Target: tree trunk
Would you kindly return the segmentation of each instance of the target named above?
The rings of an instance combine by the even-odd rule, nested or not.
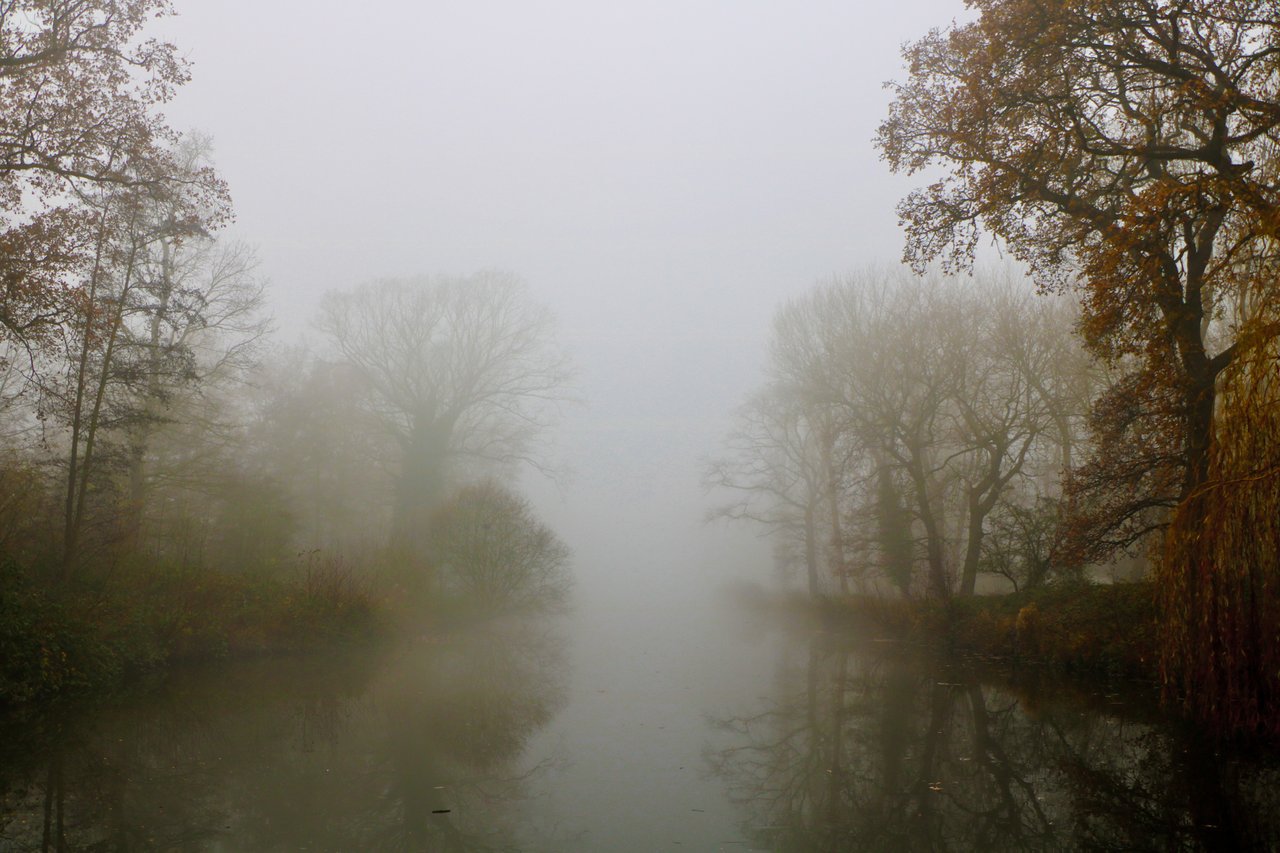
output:
[[[174,271],[173,250],[167,240],[161,240],[161,274],[160,289],[148,328],[148,348],[146,389],[140,416],[132,432],[130,443],[127,502],[125,508],[124,531],[124,545],[130,549],[136,548],[139,542],[147,498],[146,459],[155,423],[160,417],[159,409],[163,392],[160,374],[163,366],[161,350],[162,321],[168,314],[172,302]]]
[[[848,568],[846,563],[843,526],[840,517],[839,494],[839,475],[833,459],[833,430],[828,429],[824,439],[822,448],[824,475],[825,498],[828,508],[831,533],[830,552],[831,571],[837,578],[841,594],[847,596],[849,592]]]
[[[804,519],[805,564],[808,592],[811,599],[816,600],[823,598],[818,570],[818,550],[814,503],[811,499],[805,508]]]
[[[1184,441],[1186,456],[1186,466],[1183,488],[1183,498],[1187,497],[1207,482],[1210,452],[1213,434],[1216,391],[1216,373],[1210,367],[1206,359],[1188,378],[1186,391],[1184,396],[1185,414]]]
[[[401,472],[397,482],[391,534],[391,547],[399,552],[414,556],[422,556],[424,527],[432,511],[437,508],[445,496],[447,485],[446,463],[452,436],[452,423],[442,420],[421,418],[415,422],[404,445],[404,456]]]

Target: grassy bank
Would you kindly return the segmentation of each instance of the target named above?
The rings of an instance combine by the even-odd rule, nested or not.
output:
[[[0,707],[83,695],[121,687],[135,677],[180,663],[228,657],[301,652],[377,634],[384,624],[381,604],[354,572],[341,566],[306,563],[279,573],[230,573],[157,565],[132,565],[80,578],[69,590],[34,582],[15,571],[0,571]]]
[[[890,633],[906,640],[940,646],[985,657],[1063,672],[1154,681],[1159,677],[1153,588],[1147,583],[1109,585],[1065,585],[1007,595],[958,598],[945,602],[926,600],[889,600],[855,596],[830,602],[823,609],[828,620],[844,626]]]

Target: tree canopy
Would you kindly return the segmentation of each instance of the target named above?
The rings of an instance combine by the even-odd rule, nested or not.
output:
[[[7,336],[31,347],[49,343],[76,289],[67,287],[67,276],[93,260],[95,212],[94,188],[105,185],[143,187],[158,195],[176,184],[187,184],[186,194],[201,192],[203,210],[221,207],[219,217],[226,218],[225,187],[209,168],[187,175],[172,154],[177,138],[158,110],[189,77],[187,66],[172,44],[144,36],[143,29],[152,19],[172,13],[169,0],[7,0],[0,4],[0,249],[0,327]]]
[[[1241,424],[1242,387],[1275,370],[1272,344],[1280,330],[1274,313],[1280,192],[1280,14],[1268,0],[969,0],[978,19],[933,32],[904,50],[910,68],[878,133],[878,145],[895,172],[942,174],[901,201],[899,214],[907,233],[906,259],[916,266],[969,264],[982,231],[1000,237],[1045,288],[1075,289],[1083,306],[1080,328],[1088,347],[1114,370],[1118,379],[1092,406],[1093,454],[1071,474],[1065,555],[1098,561],[1176,521],[1163,558],[1168,659],[1183,692],[1203,697],[1202,709],[1249,704],[1240,698],[1254,691],[1273,694],[1269,676],[1234,679],[1220,674],[1260,671],[1261,659],[1242,645],[1229,648],[1217,638],[1218,611],[1234,611],[1251,631],[1267,631],[1274,598],[1261,607],[1241,589],[1269,589],[1264,566],[1226,566],[1208,556],[1207,545],[1254,511],[1266,488],[1232,491],[1240,511],[1217,508],[1223,482],[1272,482],[1280,469],[1275,446],[1241,469],[1239,452],[1221,446],[1223,424]],[[1273,413],[1249,420],[1259,436],[1274,434]],[[1252,578],[1237,586],[1218,586],[1227,570]],[[1177,662],[1195,659],[1195,673]]]

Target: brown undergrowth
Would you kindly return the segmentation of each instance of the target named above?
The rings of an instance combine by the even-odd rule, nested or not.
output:
[[[39,582],[15,570],[0,572],[0,707],[111,691],[140,675],[183,663],[231,657],[305,652],[378,634],[383,629],[380,605],[359,571],[335,560],[320,560],[303,555],[298,563],[273,572],[224,572],[140,562],[86,575],[71,591]]]
[[[1156,682],[1159,678],[1154,589],[1148,582],[1110,585],[1070,584],[1007,595],[954,598],[949,601],[888,599],[853,597],[829,602],[822,610],[828,621],[857,630],[887,632],[905,641],[940,647],[1020,665],[1091,676]]]

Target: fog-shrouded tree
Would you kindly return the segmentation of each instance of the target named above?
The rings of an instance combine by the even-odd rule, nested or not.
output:
[[[210,231],[225,218],[228,202],[218,186],[209,187],[200,182],[212,173],[202,168],[188,172],[188,180],[159,184],[107,185],[92,200],[96,207],[92,263],[85,270],[73,308],[61,330],[61,357],[53,356],[33,365],[31,380],[40,388],[45,414],[66,433],[56,441],[65,444],[65,500],[62,573],[65,580],[77,559],[85,526],[95,507],[119,488],[109,480],[126,464],[128,437],[145,453],[147,426],[163,416],[159,407],[178,388],[200,380],[202,371],[193,351],[194,339],[219,323],[232,324],[239,311],[253,312],[261,293],[251,285],[229,300],[238,308],[225,311],[216,274],[210,287],[199,289],[173,279],[174,269],[162,260],[184,245],[209,238]],[[135,452],[136,467],[143,458]]]
[[[157,429],[170,420],[183,398],[247,368],[266,327],[261,317],[262,284],[253,274],[252,252],[241,246],[217,244],[212,233],[228,216],[229,203],[208,163],[208,141],[189,137],[169,157],[182,168],[165,183],[107,184],[92,200],[97,207],[93,256],[61,334],[61,358],[51,353],[32,365],[30,381],[39,388],[47,420],[60,428],[53,440],[54,447],[65,443],[66,492],[63,555],[64,577],[76,562],[86,524],[100,510],[128,547],[137,546],[149,487],[150,444]]]
[[[426,529],[426,554],[439,585],[466,602],[487,612],[534,612],[555,610],[566,603],[570,581],[568,570],[570,552],[553,531],[537,519],[527,501],[490,478],[458,489],[429,519]]]
[[[126,329],[124,371],[140,375],[135,404],[138,411],[128,435],[125,534],[136,540],[140,534],[153,485],[186,481],[193,486],[199,482],[184,474],[173,455],[161,456],[153,451],[157,431],[179,419],[199,425],[199,431],[187,430],[186,444],[199,446],[199,432],[209,433],[216,441],[229,425],[216,419],[221,407],[190,398],[194,395],[213,396],[221,387],[243,381],[256,364],[271,323],[264,314],[264,281],[257,273],[256,250],[242,242],[217,239],[207,226],[182,235],[162,233],[143,258],[135,306]],[[185,181],[196,182],[211,169],[212,141],[205,136],[191,135],[181,141],[174,155]],[[173,200],[153,214],[166,221],[177,220],[185,212]],[[205,205],[197,210],[202,222],[218,223],[223,211]]]
[[[739,429],[730,437],[731,458],[712,465],[707,483],[736,490],[742,497],[719,514],[765,522],[803,542],[811,590],[831,582],[847,593],[851,576],[865,589],[871,567],[905,595],[920,586],[915,567],[923,568],[923,590],[932,597],[973,594],[985,566],[984,537],[1015,492],[1023,502],[1057,498],[1062,460],[1069,458],[1082,420],[1083,404],[1076,396],[1090,369],[1070,339],[1073,316],[1057,299],[1036,296],[1014,276],[985,270],[974,283],[938,277],[920,282],[904,272],[872,271],[823,284],[778,310],[770,352],[769,385],[742,411]],[[826,541],[834,544],[826,561],[819,558]]]
[[[565,397],[569,372],[567,359],[555,342],[552,313],[532,299],[525,283],[510,273],[486,271],[466,276],[441,276],[379,281],[326,296],[317,324],[338,357],[359,371],[370,391],[364,401],[399,448],[391,540],[395,548],[419,551],[423,522],[448,491],[452,478],[467,468],[511,468],[523,463],[547,468],[535,443]]]
[[[851,363],[848,406],[859,443],[899,472],[907,488],[908,503],[921,533],[928,595],[943,598],[950,596],[953,585],[953,563],[948,552],[949,522],[946,503],[955,472],[949,464],[956,450],[953,440],[956,421],[950,404],[961,377],[960,365],[941,344],[945,340],[942,320],[951,312],[936,303],[941,295],[924,286],[902,282],[906,287],[888,292],[875,323],[864,328],[864,337],[852,341],[858,358]]]
[[[782,388],[770,387],[758,393],[738,411],[737,427],[725,440],[729,455],[709,461],[702,480],[705,488],[735,495],[733,499],[710,511],[708,520],[723,519],[754,522],[778,539],[780,555],[797,558],[803,567],[807,592],[815,599],[824,595],[828,588],[827,564],[823,559],[823,513],[824,479],[819,441],[803,411],[783,396]]]
[[[917,283],[901,276],[865,276],[845,281],[839,291],[848,319],[825,384],[843,408],[851,457],[861,456],[863,469],[877,481],[865,493],[885,563],[901,588],[905,529],[895,507],[903,497],[919,529],[929,595],[971,594],[975,591],[983,539],[992,510],[1010,489],[1027,485],[1034,464],[1046,454],[1051,406],[1067,407],[1054,388],[1053,354],[1062,351],[1070,326],[1041,323],[1035,336],[1024,333],[1044,306],[1032,302],[1026,286],[996,271],[984,271],[972,285],[941,278]]]
[[[1236,362],[1263,353],[1280,332],[1274,312],[1256,309],[1273,304],[1280,230],[1280,88],[1279,19],[1270,0],[1117,0],[1113,2],[973,0],[976,19],[935,31],[905,49],[910,76],[893,86],[895,97],[877,141],[895,172],[943,171],[928,186],[910,193],[898,209],[907,231],[906,257],[919,268],[938,258],[951,265],[968,264],[981,231],[995,235],[1034,270],[1043,286],[1077,292],[1082,306],[1081,331],[1090,350],[1123,373],[1096,402],[1091,417],[1093,453],[1074,472],[1069,487],[1068,548],[1077,560],[1101,560],[1118,549],[1138,544],[1176,518],[1181,535],[1168,540],[1159,568],[1164,592],[1168,683],[1210,716],[1268,703],[1277,690],[1274,671],[1253,651],[1271,644],[1223,644],[1220,614],[1232,612],[1256,635],[1271,630],[1256,621],[1280,606],[1234,588],[1230,567],[1196,549],[1217,537],[1220,480],[1253,481],[1259,499],[1280,475],[1273,453],[1264,455],[1250,471],[1224,475],[1219,429],[1237,414],[1247,395],[1223,394]],[[1260,567],[1243,589],[1272,588]]]

